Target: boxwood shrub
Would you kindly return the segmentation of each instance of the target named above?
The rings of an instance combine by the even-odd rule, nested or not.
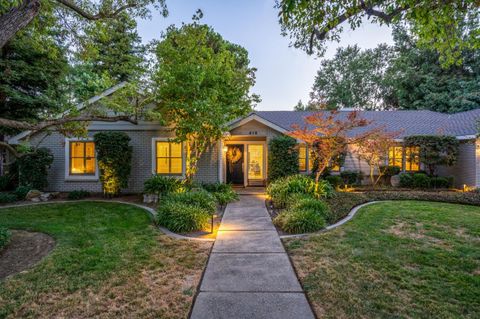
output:
[[[430,187],[430,177],[427,175],[423,173],[417,173],[413,175],[412,182],[412,187],[417,188],[421,188],[425,189]]]
[[[331,175],[326,177],[325,176],[325,180],[331,184],[329,185],[331,185],[336,188],[340,187],[343,183],[343,179],[338,175]]]

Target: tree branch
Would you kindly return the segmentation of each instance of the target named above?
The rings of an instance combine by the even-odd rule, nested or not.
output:
[[[18,7],[14,7],[5,13],[0,16],[0,49],[20,30],[30,23],[32,19],[36,17],[40,9],[40,0],[24,0]]]
[[[55,0],[58,2],[72,10],[84,18],[90,20],[97,20],[107,18],[114,18],[122,12],[130,8],[136,7],[139,3],[132,1],[125,5],[119,7],[112,12],[108,12],[100,11],[95,14],[88,12],[79,6],[71,0]]]
[[[6,149],[17,158],[21,157],[20,156],[20,155],[15,148],[11,145],[5,142],[1,141],[0,142],[0,148],[4,148]]]
[[[43,121],[35,124],[30,123],[22,121],[0,118],[0,126],[5,127],[21,130],[29,130],[32,134],[50,127],[59,126],[69,123],[74,122],[88,122],[93,121],[110,122],[125,121],[129,122],[133,124],[137,124],[137,120],[129,116],[106,116],[84,115],[79,116],[63,118]]]

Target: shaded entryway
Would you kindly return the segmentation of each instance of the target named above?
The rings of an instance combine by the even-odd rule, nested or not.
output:
[[[200,291],[195,301],[191,315],[192,319],[214,318],[223,319],[246,318],[250,319],[261,318],[284,319],[291,318],[314,318],[313,313],[273,224],[266,209],[264,202],[264,195],[241,195],[239,201],[228,204],[200,286]]]

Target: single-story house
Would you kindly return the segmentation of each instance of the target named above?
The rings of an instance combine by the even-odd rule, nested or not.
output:
[[[128,188],[124,192],[138,193],[143,191],[143,182],[153,174],[163,174],[169,176],[185,176],[185,155],[183,145],[169,141],[174,135],[170,130],[154,122],[140,121],[137,125],[127,122],[92,122],[88,128],[88,138],[67,138],[58,132],[40,133],[29,137],[32,144],[50,149],[55,157],[49,172],[48,178],[50,191],[69,191],[82,189],[94,192],[102,192],[95,155],[94,134],[101,131],[122,131],[130,136],[133,149],[132,169]],[[293,124],[304,124],[304,117],[311,113],[298,111],[255,111],[230,123],[228,133],[205,153],[200,161],[196,180],[203,182],[225,182],[243,186],[264,185],[267,177],[268,167],[268,143],[271,139],[292,129]],[[480,109],[454,114],[446,114],[423,110],[387,111],[360,111],[361,117],[372,121],[372,125],[384,126],[387,131],[401,131],[400,140],[406,136],[419,135],[450,135],[461,141],[457,163],[451,167],[440,167],[441,175],[453,176],[456,186],[480,187],[480,141],[477,137],[477,121],[480,117]],[[422,164],[410,159],[416,156],[406,156],[406,153],[416,151],[399,146],[389,151],[389,164],[400,166],[403,171],[416,171],[422,169]],[[349,151],[342,167],[336,167],[337,172],[343,170],[353,170],[362,171],[368,176],[369,167]],[[308,174],[311,168],[309,154],[305,147],[300,147],[299,170]],[[90,99],[88,103],[100,103],[102,98],[116,91],[111,89],[96,97]],[[13,144],[21,142],[26,135],[22,133],[11,138],[9,142]],[[345,117],[350,110],[339,111],[338,117]]]

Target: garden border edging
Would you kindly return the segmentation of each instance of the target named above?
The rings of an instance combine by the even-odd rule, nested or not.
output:
[[[296,238],[301,238],[323,233],[329,231],[338,227],[344,224],[352,219],[357,213],[360,209],[364,207],[369,205],[384,202],[388,202],[386,201],[371,201],[356,206],[351,209],[347,216],[340,220],[334,224],[330,225],[323,229],[319,231],[310,233],[295,234],[287,235],[281,235],[280,237],[281,239]]]
[[[59,204],[81,202],[99,202],[114,203],[125,204],[137,207],[147,211],[151,217],[155,217],[157,213],[154,209],[140,204],[122,201],[112,200],[103,200],[99,199],[97,200],[81,199],[83,200],[65,201],[36,202],[13,205],[0,206],[0,209],[20,207],[37,205],[52,204]],[[157,228],[166,235],[173,238],[178,239],[196,241],[209,242],[213,242],[216,240],[212,238],[199,238],[184,236],[173,232],[161,226],[156,225]]]

